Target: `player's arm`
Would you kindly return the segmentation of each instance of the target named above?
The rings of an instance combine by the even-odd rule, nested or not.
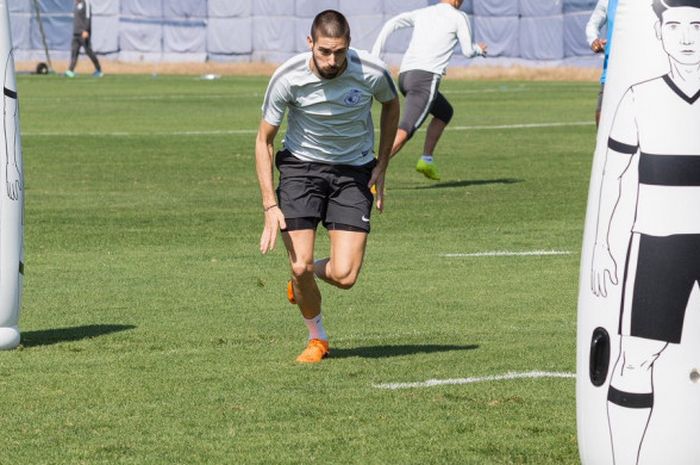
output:
[[[274,154],[274,139],[280,127],[275,126],[262,119],[257,134],[255,147],[256,171],[260,189],[264,214],[264,228],[260,240],[260,251],[265,254],[274,248],[278,230],[286,228],[284,217],[277,203],[274,190],[274,164],[273,160]]]
[[[457,36],[463,55],[470,58],[476,56],[486,56],[487,50],[487,46],[484,42],[476,43],[472,42],[473,36],[468,16],[465,13],[461,12],[462,20],[458,23]]]
[[[386,171],[388,166],[392,147],[395,137],[399,120],[400,110],[400,106],[398,96],[394,96],[394,98],[386,102],[382,102],[382,106],[380,120],[380,136],[377,160],[377,163],[374,169],[369,183],[369,187],[376,186],[376,205],[378,210],[382,213],[384,206],[383,198],[384,194],[384,184]]]
[[[84,6],[82,13],[83,30],[81,33],[81,37],[86,40],[90,37],[91,29],[91,3],[87,0],[86,0]]]
[[[599,0],[591,15],[586,25],[585,32],[588,44],[595,53],[600,53],[604,51],[606,42],[606,39],[598,37],[599,33],[607,19],[607,10],[608,0]]]
[[[385,43],[388,38],[394,31],[407,27],[413,27],[415,22],[415,15],[413,11],[409,11],[393,17],[386,22],[375,41],[370,53],[376,57],[380,57],[385,45]]]

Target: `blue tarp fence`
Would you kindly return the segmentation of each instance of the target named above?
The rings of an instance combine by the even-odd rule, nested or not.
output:
[[[305,38],[308,34],[312,18],[320,11],[331,8],[341,11],[349,18],[352,34],[352,47],[369,49],[385,21],[397,13],[434,4],[438,0],[91,0],[93,15],[93,49],[100,54],[122,61],[132,62],[137,61],[195,62],[212,61],[280,63],[291,56],[307,49]],[[489,45],[489,59],[466,60],[457,53],[453,61],[459,64],[516,64],[593,66],[599,63],[600,57],[593,56],[585,39],[584,29],[596,0],[465,0],[462,9],[469,14],[476,40]],[[9,0],[13,42],[18,60],[41,60],[45,54],[33,0]],[[43,28],[52,59],[66,59],[69,53],[72,31],[72,8],[74,0],[38,0]],[[395,32],[388,42],[385,61],[397,65],[410,37],[410,29]]]

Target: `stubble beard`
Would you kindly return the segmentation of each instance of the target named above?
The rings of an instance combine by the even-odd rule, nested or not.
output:
[[[336,77],[339,73],[341,69],[341,67],[336,67],[331,69],[334,71],[328,72],[324,71],[321,67],[313,54],[312,55],[312,59],[314,63],[314,65],[318,73],[322,78],[327,79],[332,79]]]

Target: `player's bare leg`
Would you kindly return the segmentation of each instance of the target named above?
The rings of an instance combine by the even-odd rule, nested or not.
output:
[[[329,230],[331,248],[329,257],[324,259],[318,260],[315,264],[315,273],[319,278],[332,285],[342,289],[350,289],[357,281],[363,261],[367,238],[367,233],[362,232],[339,230]]]
[[[303,316],[308,319],[317,316],[321,310],[321,295],[314,277],[313,255],[316,231],[310,229],[285,232],[282,237],[288,252],[292,275],[292,282],[295,300]]]
[[[393,158],[403,147],[409,139],[408,133],[400,128],[397,130],[390,155],[390,158]],[[372,185],[371,190],[372,194],[377,194],[376,186]]]
[[[390,155],[390,157],[394,157],[403,147],[409,139],[408,133],[404,130],[399,128],[397,130]]]
[[[434,151],[441,136],[447,124],[443,121],[437,118],[433,117],[431,121],[428,126],[425,140],[424,145],[424,154],[434,155]]]
[[[653,365],[663,351],[669,343],[628,336],[623,336],[621,340],[621,352],[613,368],[608,397],[608,418],[615,465],[636,465],[644,436],[651,416],[653,404]]]
[[[424,146],[424,151],[416,166],[416,171],[420,172],[426,177],[433,180],[440,180],[440,175],[436,165],[433,159],[433,153],[447,123],[435,117],[434,116],[428,126]]]
[[[306,348],[295,360],[305,363],[315,363],[320,361],[328,355],[328,337],[323,326],[321,316],[321,296],[320,291],[315,280],[314,271],[313,255],[316,230],[299,230],[282,233],[282,237],[287,249],[292,272],[292,286],[294,299],[301,312],[309,332],[309,340]]]

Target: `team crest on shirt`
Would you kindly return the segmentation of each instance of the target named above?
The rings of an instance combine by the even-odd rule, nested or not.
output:
[[[344,97],[344,102],[346,105],[353,106],[359,104],[361,100],[361,91],[358,89],[351,89]]]

